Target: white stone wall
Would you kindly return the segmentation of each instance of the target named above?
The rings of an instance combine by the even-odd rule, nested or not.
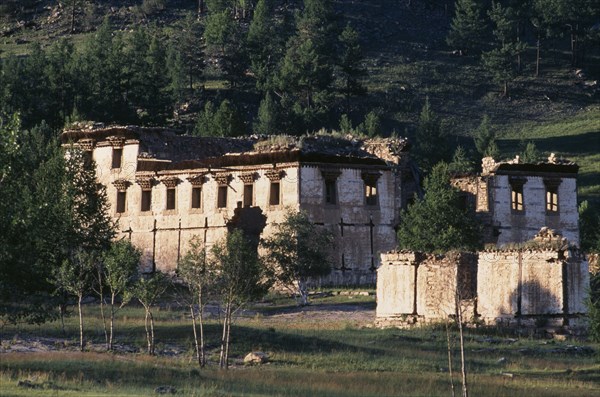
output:
[[[340,173],[336,180],[337,192],[337,203],[333,205],[325,203],[325,180],[322,174],[322,169],[331,169],[331,164],[321,166],[302,166],[300,174],[300,207],[309,213],[313,222],[320,224],[332,231],[335,237],[335,250],[337,254],[337,263],[334,272],[322,282],[340,285],[347,284],[351,285],[375,283],[376,277],[375,269],[380,265],[379,254],[393,249],[396,245],[396,235],[394,229],[396,222],[396,200],[400,190],[399,181],[392,171],[383,167],[373,168],[358,167],[354,168],[336,168]],[[379,172],[381,175],[377,181],[378,205],[367,205],[365,201],[365,183],[362,177],[362,172]]]
[[[469,321],[473,317],[488,325],[500,324],[505,326],[536,325],[536,319],[548,320],[557,325],[577,326],[579,318],[587,313],[585,303],[589,286],[588,262],[577,251],[533,250],[487,251],[478,253],[478,258],[464,254],[457,256],[438,256],[418,254],[407,252],[382,254],[382,266],[378,269],[377,292],[377,322],[384,325],[405,325],[445,320],[453,311],[455,304],[455,283],[458,266],[470,266],[472,259],[477,261],[476,271],[477,287],[475,312],[464,317]],[[415,285],[415,272],[417,281]]]
[[[492,210],[493,222],[500,233],[498,240],[498,245],[523,242],[531,240],[540,229],[545,226],[550,227],[574,244],[579,245],[578,213],[577,207],[576,178],[563,178],[558,188],[559,211],[555,214],[546,213],[546,193],[543,176],[526,176],[526,182],[523,186],[524,211],[511,211],[511,188],[508,175],[497,175],[492,178],[492,194],[493,206]]]

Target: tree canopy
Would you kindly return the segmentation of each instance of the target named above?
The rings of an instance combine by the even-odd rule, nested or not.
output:
[[[407,210],[402,211],[401,220],[398,230],[398,242],[400,248],[417,251],[439,253],[455,250],[475,251],[481,247],[481,241],[480,226],[474,215],[474,211],[467,208],[461,208],[461,204],[458,190],[450,185],[450,175],[447,164],[439,162],[425,179],[424,186],[425,193],[423,200],[418,200],[413,204],[408,206]]]

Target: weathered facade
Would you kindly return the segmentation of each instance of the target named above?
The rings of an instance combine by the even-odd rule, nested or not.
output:
[[[534,164],[520,163],[518,158],[508,162],[496,162],[490,157],[483,159],[483,172],[479,175],[471,175],[453,178],[454,185],[462,191],[467,205],[473,207],[484,224],[484,237],[485,243],[501,246],[514,243],[521,243],[531,240],[542,227],[549,227],[565,237],[574,245],[579,245],[579,233],[576,182],[578,166],[571,162],[558,159],[552,154],[546,162]]]
[[[378,270],[377,297],[377,322],[381,325],[406,326],[444,321],[456,314],[456,308],[460,306],[464,322],[488,325],[536,327],[546,326],[578,328],[586,311],[585,301],[589,282],[588,264],[583,255],[574,247],[548,229],[543,229],[529,245],[516,249],[497,249],[474,253],[450,253],[446,255],[435,255],[410,252],[392,252],[382,255],[382,264]]]
[[[62,133],[63,144],[73,143],[91,154],[96,163],[98,180],[106,186],[112,215],[118,226],[120,237],[127,237],[143,251],[143,265],[146,270],[173,271],[186,251],[192,236],[199,236],[208,248],[227,233],[227,229],[239,224],[258,236],[268,234],[273,225],[282,220],[288,208],[307,211],[314,223],[331,230],[335,237],[334,253],[336,261],[333,272],[323,283],[342,285],[374,284],[380,253],[394,248],[396,244],[395,230],[401,209],[412,196],[416,187],[408,161],[406,141],[401,139],[360,140],[327,136],[318,136],[275,140],[184,137],[163,129],[132,127],[82,126]]]

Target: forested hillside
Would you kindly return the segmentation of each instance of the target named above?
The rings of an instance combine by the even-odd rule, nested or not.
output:
[[[547,156],[552,150],[581,164],[580,198],[600,200],[600,27],[600,5],[594,0],[532,0],[528,1],[422,0],[389,1],[379,0],[63,0],[5,0],[0,6],[0,111],[6,115],[18,112],[26,129],[45,122],[55,131],[77,120],[175,126],[183,133],[231,136],[254,133],[269,134],[298,134],[322,129],[370,135],[407,135],[414,143],[415,153],[425,168],[439,159],[452,160],[464,168],[474,167],[485,152],[504,158],[522,152],[534,160]],[[477,146],[471,137],[479,137]]]

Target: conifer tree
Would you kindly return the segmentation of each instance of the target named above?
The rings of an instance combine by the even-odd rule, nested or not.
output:
[[[194,88],[194,84],[200,81],[203,76],[204,66],[204,55],[202,37],[202,29],[201,25],[195,17],[191,14],[187,14],[181,25],[176,37],[176,42],[173,44],[174,52],[171,56],[173,61],[179,58],[183,65],[187,78],[189,91],[192,93]],[[178,71],[171,69],[172,76],[177,76]],[[178,63],[171,63],[172,67],[180,67]]]
[[[484,36],[486,27],[485,22],[482,16],[482,8],[479,0],[456,0],[455,7],[455,15],[451,24],[451,29],[446,40],[448,45],[452,46],[461,50],[468,51],[477,50],[482,43],[482,39]]]
[[[442,129],[440,120],[435,114],[432,109],[428,98],[427,98],[421,112],[415,138],[415,154],[420,167],[427,173],[434,165],[448,157],[446,141],[446,135]]]
[[[359,79],[366,75],[366,70],[362,64],[364,57],[358,38],[358,33],[348,24],[342,32],[339,37],[341,52],[338,65],[340,73],[338,77],[341,82],[342,88],[341,90],[345,97],[346,101],[346,113],[350,113],[350,100],[351,96],[362,95],[366,93],[366,89]]]
[[[480,226],[470,209],[461,209],[457,188],[450,186],[450,175],[447,164],[440,163],[434,166],[430,174],[426,177],[424,185],[425,194],[423,200],[418,200],[402,212],[401,220],[398,230],[398,243],[400,248],[410,250],[434,253],[442,253],[452,250],[458,250],[475,251],[481,247],[480,234]]]
[[[276,134],[278,132],[279,124],[279,111],[277,103],[272,98],[271,94],[267,92],[266,96],[261,102],[259,107],[257,119],[254,125],[254,132],[259,134],[272,135]]]
[[[283,103],[287,105],[305,128],[310,128],[316,118],[328,110],[332,96],[335,32],[335,27],[330,0],[305,0],[303,10],[296,21],[296,35],[287,42],[287,50],[281,65],[277,79],[277,86],[283,98]]]
[[[262,91],[268,90],[273,87],[273,79],[277,65],[282,57],[282,50],[283,44],[282,39],[284,35],[276,26],[276,20],[273,16],[274,9],[273,4],[273,0],[258,0],[257,4],[254,10],[253,18],[248,31],[247,42],[250,61],[250,67],[256,80],[256,88]]]
[[[495,142],[495,133],[492,128],[489,116],[485,114],[480,124],[475,132],[474,140],[476,148],[478,152],[481,157],[497,157],[498,153],[498,149]]]

